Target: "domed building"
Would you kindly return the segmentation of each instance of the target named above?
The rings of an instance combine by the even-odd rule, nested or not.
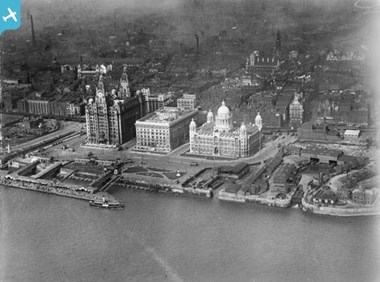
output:
[[[219,107],[215,121],[215,128],[216,130],[228,132],[233,129],[233,125],[232,114],[227,106],[226,106],[224,100],[222,103],[222,106]]]
[[[223,101],[217,112],[215,117],[211,110],[207,113],[207,122],[197,128],[196,124],[193,120],[189,126],[190,148],[190,153],[194,154],[210,156],[216,156],[236,158],[247,157],[251,156],[258,152],[261,146],[261,133],[262,119],[260,122],[260,127],[255,124],[246,124],[242,123],[240,127],[234,128],[232,114],[230,110]]]

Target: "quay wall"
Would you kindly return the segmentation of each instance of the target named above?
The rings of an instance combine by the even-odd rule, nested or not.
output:
[[[291,203],[291,197],[288,199],[274,199],[264,198],[257,195],[241,195],[232,193],[228,193],[222,190],[219,193],[218,198],[221,200],[227,201],[231,201],[243,203],[256,203],[269,206],[273,206],[277,207],[286,208],[290,207]]]
[[[337,216],[346,217],[357,216],[380,215],[380,207],[370,206],[372,207],[364,208],[355,208],[329,207],[319,206],[312,204],[306,202],[304,198],[302,200],[302,209],[305,213],[306,212],[324,215]]]
[[[56,186],[53,184],[48,184],[40,183],[35,181],[21,180],[11,179],[7,179],[4,177],[0,177],[0,185],[34,191],[52,194],[74,198],[84,200],[92,200],[96,197],[91,192],[87,191],[79,191],[62,186]]]
[[[213,168],[211,167],[207,167],[205,168],[204,168],[198,172],[194,175],[185,180],[182,184],[182,186],[185,186],[189,184],[190,182],[194,180],[198,177],[203,173],[208,170],[210,170]]]
[[[174,186],[166,185],[152,184],[141,181],[136,181],[131,179],[127,179],[124,184],[123,186],[127,188],[129,188],[147,191],[154,192],[162,192],[178,194],[189,195],[196,195],[210,198],[213,196],[212,191],[211,189],[201,189],[188,187]]]

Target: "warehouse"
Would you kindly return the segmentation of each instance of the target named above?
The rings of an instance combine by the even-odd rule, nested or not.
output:
[[[338,158],[342,155],[343,155],[343,152],[338,150],[317,149],[303,149],[301,153],[301,157],[310,161],[316,161],[321,163],[330,164],[335,164],[335,166],[338,162]]]

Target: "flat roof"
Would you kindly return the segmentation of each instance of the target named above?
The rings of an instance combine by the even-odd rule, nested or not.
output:
[[[360,134],[360,130],[351,130],[349,129],[345,131],[344,135],[354,135],[358,136]]]
[[[205,136],[214,137],[215,128],[215,124],[214,122],[210,122],[210,123],[207,122],[197,128],[197,135],[201,136]],[[223,131],[219,132],[219,136],[221,137],[232,138],[240,137],[240,127],[234,127],[231,131],[227,132]],[[257,126],[252,124],[246,124],[247,134],[254,134],[258,132],[259,130]]]
[[[344,152],[337,150],[319,149],[302,149],[301,154],[309,154],[318,155],[331,156],[336,158],[342,154]]]
[[[197,110],[189,111],[183,111],[180,109],[176,107],[165,107],[159,109],[152,113],[136,121],[136,123],[147,123],[168,124],[172,124],[173,122],[193,116],[198,112]]]

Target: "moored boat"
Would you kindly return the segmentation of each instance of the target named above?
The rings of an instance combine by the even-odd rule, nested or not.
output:
[[[102,200],[90,200],[89,203],[90,206],[101,208],[114,209],[122,209],[124,208],[124,204],[119,202],[110,202],[104,199]]]

